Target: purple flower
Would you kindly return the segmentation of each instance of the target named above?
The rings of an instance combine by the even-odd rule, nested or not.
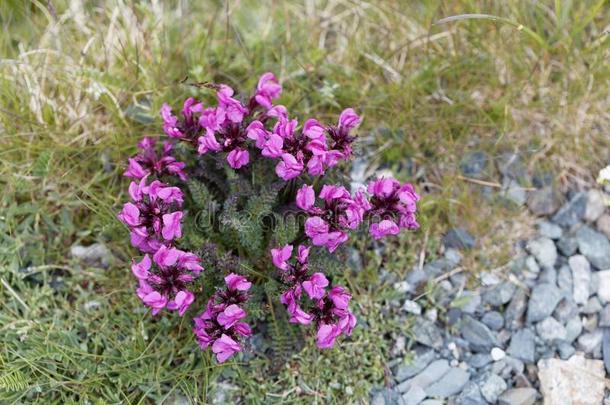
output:
[[[292,155],[288,153],[283,153],[281,156],[282,160],[276,167],[276,174],[281,178],[286,181],[294,178],[300,175],[303,169],[303,163],[299,161]]]
[[[355,139],[355,136],[350,135],[350,131],[360,123],[360,118],[353,109],[348,108],[341,113],[337,127],[329,127],[328,132],[332,141],[329,147],[329,151],[327,164],[330,167],[334,166],[339,160],[348,160],[352,154],[352,144]]]
[[[240,123],[243,119],[244,115],[248,113],[248,110],[237,100],[232,97],[234,93],[233,89],[227,85],[221,84],[217,95],[219,106],[218,108],[222,109],[225,113],[228,120],[234,123]]]
[[[138,180],[150,175],[161,177],[165,175],[177,176],[184,181],[187,177],[184,171],[185,163],[177,161],[171,154],[173,146],[169,141],[163,142],[160,154],[156,150],[156,140],[146,137],[139,142],[138,147],[141,152],[128,159],[128,167],[123,176],[134,178]]]
[[[302,286],[312,300],[322,298],[325,294],[325,289],[329,283],[326,277],[321,273],[317,272],[312,275],[309,280],[303,282]]]
[[[400,232],[400,228],[413,229],[417,229],[419,225],[416,218],[417,204],[416,204],[420,197],[415,191],[412,185],[408,183],[402,184],[394,179],[381,178],[369,183],[367,190],[371,196],[370,203],[370,207],[366,214],[372,223],[369,227],[369,231],[376,240],[388,235],[396,235]]]
[[[328,297],[333,303],[336,309],[346,310],[348,308],[349,302],[351,299],[351,295],[344,287],[340,286],[335,286],[328,291]]]
[[[343,128],[349,130],[354,128],[359,125],[361,120],[359,116],[355,112],[352,108],[348,108],[343,111],[340,115],[338,124],[339,128]]]
[[[190,284],[203,269],[196,255],[173,248],[161,246],[151,260],[148,254],[138,263],[134,261],[131,268],[132,272],[139,281],[138,295],[144,304],[152,308],[155,315],[163,308],[178,311],[181,317],[194,300],[194,294],[188,289]]]
[[[255,120],[250,123],[246,129],[246,134],[249,139],[255,140],[255,144],[257,148],[262,149],[264,148],[266,143],[268,139],[271,134],[264,126],[264,125],[261,121]]]
[[[226,330],[230,328],[246,316],[246,312],[238,306],[233,304],[226,307],[224,311],[219,314],[217,319],[219,324],[223,326]]]
[[[319,327],[317,333],[317,347],[321,349],[332,348],[337,337],[341,334],[341,330],[338,325],[326,324],[322,323]]]
[[[184,213],[176,210],[181,207],[183,200],[182,192],[176,187],[168,186],[155,179],[150,185],[146,185],[146,180],[142,179],[139,183],[132,182],[129,189],[133,202],[126,203],[117,217],[130,228],[130,235],[133,246],[145,253],[153,253],[163,244],[181,236],[181,229],[180,222]]]
[[[212,346],[212,350],[216,355],[217,360],[219,363],[223,363],[235,353],[241,351],[241,347],[240,344],[225,334],[222,334],[220,338],[215,341]]]
[[[282,150],[283,146],[283,138],[276,134],[270,134],[264,143],[261,154],[266,157],[273,158],[282,156],[283,152]]]
[[[243,291],[247,291],[251,288],[252,284],[251,282],[248,282],[246,278],[233,273],[231,273],[224,278],[224,279],[228,289],[234,291],[232,290]]]
[[[249,160],[249,155],[248,151],[238,148],[234,148],[227,156],[227,160],[230,166],[235,169],[238,169],[248,164]]]
[[[203,105],[193,98],[189,98],[185,100],[182,111],[182,118],[179,120],[172,112],[171,108],[168,104],[164,103],[160,111],[163,121],[163,130],[169,137],[191,141],[196,140],[201,131],[201,128],[198,124],[198,118],[195,114],[201,114],[203,110]]]
[[[261,76],[258,82],[256,93],[254,97],[257,103],[266,109],[270,109],[272,106],[272,100],[278,97],[282,91],[282,87],[279,83],[274,74],[269,71]]]
[[[310,210],[314,206],[315,202],[315,192],[313,186],[305,184],[297,191],[296,199],[296,203],[298,207],[305,211]]]

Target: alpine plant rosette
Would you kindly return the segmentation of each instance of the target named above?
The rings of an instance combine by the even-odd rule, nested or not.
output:
[[[167,103],[161,107],[162,128],[167,138],[161,142],[147,136],[138,143],[138,153],[129,159],[123,176],[133,179],[128,189],[129,199],[117,217],[129,228],[131,244],[143,254],[130,266],[138,284],[136,294],[155,316],[164,310],[182,315],[200,312],[192,317],[194,337],[202,349],[210,348],[220,363],[247,347],[246,339],[254,333],[250,322],[264,319],[265,311],[277,303],[285,307],[287,323],[312,327],[317,346],[322,349],[331,348],[340,336],[350,336],[357,321],[349,306],[352,297],[345,286],[333,285],[333,266],[324,264],[338,261],[332,258],[353,233],[364,227],[375,240],[398,234],[403,229],[419,228],[416,216],[418,196],[412,185],[389,178],[381,178],[370,182],[367,188],[351,193],[345,188],[340,170],[328,170],[352,159],[355,130],[362,120],[352,108],[344,109],[335,124],[325,124],[314,118],[306,119],[302,125],[288,114],[287,108],[275,103],[283,88],[273,73],[264,73],[250,98],[243,98],[227,85],[206,84],[202,87],[215,93],[215,103],[210,104],[188,97],[177,115]],[[312,249],[316,249],[314,262],[309,259]]]

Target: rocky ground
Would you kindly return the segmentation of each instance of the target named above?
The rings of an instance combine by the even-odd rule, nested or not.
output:
[[[527,193],[514,187],[509,196],[513,201],[524,204],[539,218],[536,237],[516,245],[514,258],[507,266],[479,274],[474,283],[460,270],[461,250],[474,247],[475,239],[463,229],[454,229],[443,238],[444,256],[410,272],[406,280],[396,281],[394,287],[405,295],[396,305],[397,310],[414,322],[411,336],[394,336],[393,360],[389,364],[392,382],[371,392],[371,400],[374,405],[393,404],[498,404],[527,405],[542,402],[553,404],[610,404],[610,392],[606,391],[606,373],[610,371],[610,213],[604,202],[610,195],[600,189],[567,194],[563,206],[556,192],[548,185]],[[424,301],[416,295],[417,286],[432,279],[438,282],[433,296],[437,307],[423,308]],[[448,308],[442,312],[435,308]]]

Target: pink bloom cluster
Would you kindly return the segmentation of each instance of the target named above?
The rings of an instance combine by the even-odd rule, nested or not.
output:
[[[310,248],[302,245],[298,247],[295,259],[291,260],[293,249],[291,244],[271,250],[272,262],[279,269],[283,281],[288,287],[282,294],[280,300],[285,306],[290,316],[290,322],[304,325],[315,324],[317,331],[317,345],[320,349],[333,347],[335,341],[341,334],[350,335],[356,323],[356,319],[349,309],[349,303],[351,296],[343,286],[335,286],[327,290],[329,282],[325,275],[319,272],[309,274],[308,261]],[[301,292],[305,291],[307,297]],[[302,308],[306,305],[306,309]]]
[[[272,104],[273,100],[280,96],[282,88],[277,79],[271,72],[261,75],[254,94],[246,106],[234,96],[234,89],[224,84],[216,86],[217,107],[204,108],[202,104],[191,98],[185,100],[181,119],[175,116],[168,105],[164,104],[161,110],[164,131],[170,137],[187,141],[195,145],[199,154],[224,152],[228,163],[234,169],[240,169],[250,162],[251,145],[260,150],[261,155],[267,158],[277,159],[276,174],[285,181],[298,177],[305,169],[312,177],[324,174],[326,169],[334,166],[341,160],[349,160],[352,152],[351,145],[355,138],[350,132],[361,120],[352,108],[342,111],[337,125],[326,127],[313,118],[306,120],[302,128],[297,131],[298,123],[296,119],[290,119],[285,106]]]
[[[152,309],[153,315],[157,314],[161,309],[166,308],[173,311],[177,310],[182,317],[194,299],[194,295],[189,289],[189,285],[199,274],[204,269],[199,263],[199,259],[196,255],[162,245],[153,256],[153,262],[147,253],[139,263],[134,261],[131,268],[133,273],[140,283],[136,293],[144,304]]]
[[[231,273],[225,277],[226,289],[218,290],[208,301],[205,311],[193,319],[194,323],[193,331],[200,346],[204,349],[211,346],[213,352],[220,363],[224,362],[235,353],[241,351],[242,347],[239,342],[242,337],[249,337],[252,333],[250,326],[241,320],[247,316],[247,312],[240,306],[249,299],[247,292],[252,285],[245,277]]]
[[[128,160],[128,169],[124,172],[124,176],[133,178],[138,180],[151,175],[161,177],[164,175],[173,175],[177,176],[182,180],[186,180],[187,177],[184,171],[185,163],[177,161],[171,154],[173,147],[172,143],[168,141],[163,142],[160,154],[156,152],[156,142],[153,138],[145,137],[138,143],[139,153]]]
[[[133,181],[129,187],[129,192],[132,202],[125,203],[121,212],[117,217],[129,227],[132,245],[145,253],[155,253],[161,246],[171,244],[175,238],[181,238],[181,221],[184,213],[180,210],[183,202],[183,194],[178,187],[169,186],[156,179],[147,186],[146,181],[146,176],[137,183]]]
[[[368,191],[371,196],[370,201],[371,207],[367,213],[372,222],[369,228],[370,233],[375,239],[379,239],[387,235],[396,235],[400,232],[400,228],[411,229],[418,229],[419,225],[416,218],[416,204],[420,197],[415,191],[412,185],[408,183],[400,184],[396,179],[387,179],[383,178],[370,182],[368,186]]]

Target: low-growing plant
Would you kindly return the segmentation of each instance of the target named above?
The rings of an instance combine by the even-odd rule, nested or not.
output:
[[[131,244],[145,255],[132,263],[132,271],[138,282],[137,295],[155,316],[163,310],[175,311],[181,316],[206,302],[203,312],[193,318],[193,332],[201,348],[211,348],[220,363],[243,349],[243,340],[252,335],[252,327],[244,320],[249,316],[262,318],[277,298],[285,306],[290,324],[315,325],[317,347],[329,349],[340,335],[350,336],[357,320],[349,308],[351,295],[345,287],[331,284],[333,273],[339,266],[334,252],[348,240],[348,235],[365,225],[374,239],[398,234],[401,229],[417,229],[416,204],[419,197],[410,183],[402,184],[392,178],[380,178],[369,183],[366,190],[348,191],[338,166],[350,161],[356,136],[352,133],[362,120],[352,108],[344,109],[335,125],[326,125],[310,117],[300,128],[297,120],[289,118],[286,107],[272,104],[283,88],[271,72],[260,77],[253,96],[242,101],[227,84],[206,84],[203,91],[215,91],[218,106],[205,108],[202,102],[188,97],[179,115],[175,115],[169,105],[164,104],[160,111],[166,138],[161,145],[148,136],[138,143],[139,152],[130,159],[124,175],[133,179],[129,187],[130,202],[125,203],[118,217],[130,230]]]

